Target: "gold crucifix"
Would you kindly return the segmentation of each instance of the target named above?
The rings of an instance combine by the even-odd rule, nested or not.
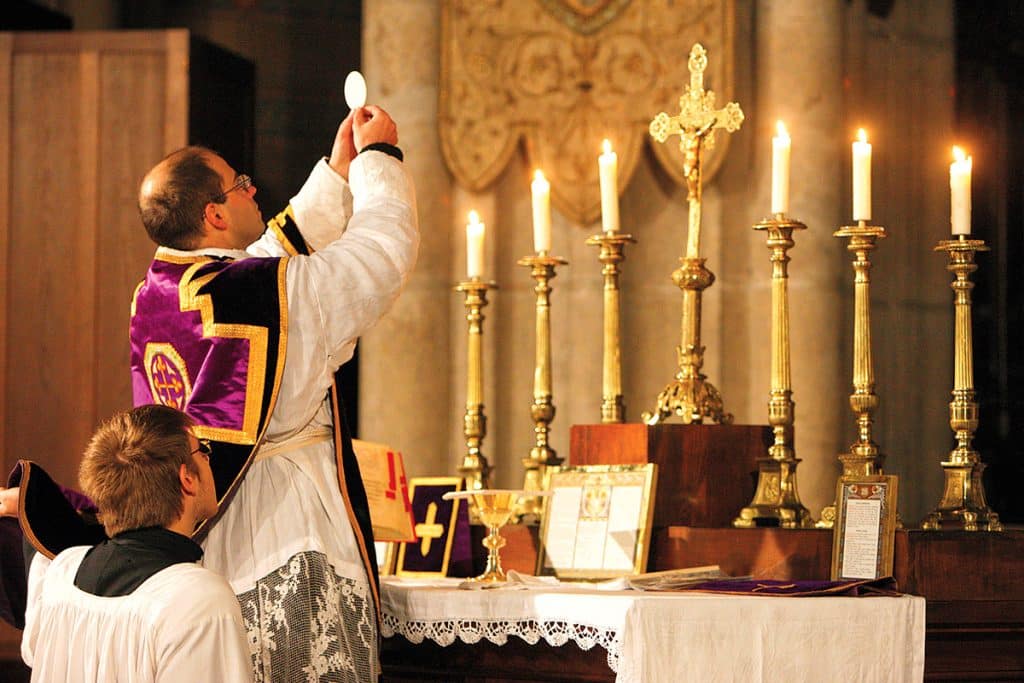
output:
[[[704,89],[703,78],[707,63],[707,52],[698,42],[692,47],[689,58],[690,83],[679,100],[680,113],[672,118],[663,111],[650,123],[649,132],[657,142],[665,142],[670,135],[680,135],[680,148],[684,155],[684,171],[688,187],[689,218],[686,256],[680,259],[681,266],[672,273],[673,280],[683,293],[682,340],[677,350],[679,369],[674,380],[658,395],[656,411],[643,413],[642,420],[648,424],[656,424],[673,414],[682,418],[685,423],[701,423],[706,418],[721,423],[731,423],[732,415],[724,412],[721,396],[701,372],[704,349],[700,342],[701,293],[714,282],[714,276],[704,265],[705,259],[700,257],[701,199],[701,149],[713,147],[715,130],[721,128],[731,132],[740,129],[744,116],[738,104],[732,101],[720,109],[715,109],[715,93]]]
[[[714,131],[720,127],[731,133],[739,129],[744,119],[744,114],[737,103],[731,102],[721,109],[715,110],[715,93],[703,87],[704,72],[708,63],[706,49],[698,43],[693,46],[689,57],[690,83],[679,100],[680,113],[672,118],[664,112],[659,113],[651,123],[649,129],[651,136],[662,144],[671,135],[680,135],[680,148],[684,155],[684,172],[688,186],[688,199],[690,206],[687,258],[698,258],[699,246],[701,191],[701,148],[712,149],[714,144]]]
[[[416,524],[414,530],[417,536],[421,540],[420,549],[422,556],[425,557],[429,554],[431,544],[433,539],[442,537],[444,532],[444,526],[436,523],[436,519],[438,507],[434,501],[428,505],[426,517],[423,523]]]

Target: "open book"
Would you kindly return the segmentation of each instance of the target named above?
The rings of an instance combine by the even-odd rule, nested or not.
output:
[[[353,446],[366,492],[375,541],[414,541],[416,537],[414,532],[412,511],[403,461],[400,453],[383,444],[353,439]]]
[[[749,580],[750,576],[742,577],[731,577],[723,573],[718,565],[708,565],[695,567],[667,570],[635,575],[627,577],[629,586],[637,590],[648,590],[665,591],[682,588],[712,580],[720,581],[727,580]]]

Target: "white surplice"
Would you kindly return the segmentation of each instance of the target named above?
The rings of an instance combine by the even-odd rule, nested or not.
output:
[[[74,586],[74,577],[89,547],[77,546],[60,553],[51,561],[37,554],[30,568],[26,622],[21,647],[23,660],[32,668],[32,683],[207,683],[241,683],[253,680],[249,650],[237,599],[223,578],[195,563],[177,563],[152,575],[128,596],[102,597],[81,590]]]
[[[288,313],[285,363],[277,401],[263,443],[235,496],[202,542],[205,566],[225,576],[241,602],[257,681],[376,681],[379,671],[376,618],[366,572],[339,487],[331,429],[333,418],[326,396],[336,370],[352,357],[358,337],[376,323],[398,297],[415,263],[419,240],[413,185],[401,162],[376,150],[358,155],[350,167],[350,185],[321,160],[290,204],[298,226],[314,254],[289,257],[286,273]],[[162,248],[157,253],[203,255],[237,258],[288,255],[273,232],[269,231],[245,252],[217,248],[183,252]]]

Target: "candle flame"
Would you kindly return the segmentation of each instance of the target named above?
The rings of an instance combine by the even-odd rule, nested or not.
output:
[[[545,177],[542,170],[538,169],[535,170],[534,178],[535,180],[544,181]]]
[[[788,133],[784,123],[782,120],[777,120],[777,133],[780,138],[789,138]]]
[[[963,149],[958,146],[953,146],[952,151],[953,156],[955,161],[960,162],[965,161],[967,157]]]
[[[468,215],[468,220],[470,224],[480,224],[480,218],[478,212],[474,210],[471,210]]]
[[[867,134],[865,129],[861,128],[857,132],[858,140],[862,143],[867,143]]]
[[[602,145],[604,154],[610,154],[612,151],[611,143],[609,139],[604,139]]]

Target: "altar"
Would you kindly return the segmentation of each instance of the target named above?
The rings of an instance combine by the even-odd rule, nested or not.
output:
[[[881,597],[793,597],[734,595],[692,592],[647,592],[596,585],[569,584],[476,590],[459,589],[459,579],[421,580],[385,578],[382,588],[384,681],[587,680],[627,683],[692,680],[789,681],[853,680],[864,681],[920,681],[924,676],[925,600],[917,596]],[[582,650],[589,665],[576,666]],[[543,660],[555,665],[545,672]]]

